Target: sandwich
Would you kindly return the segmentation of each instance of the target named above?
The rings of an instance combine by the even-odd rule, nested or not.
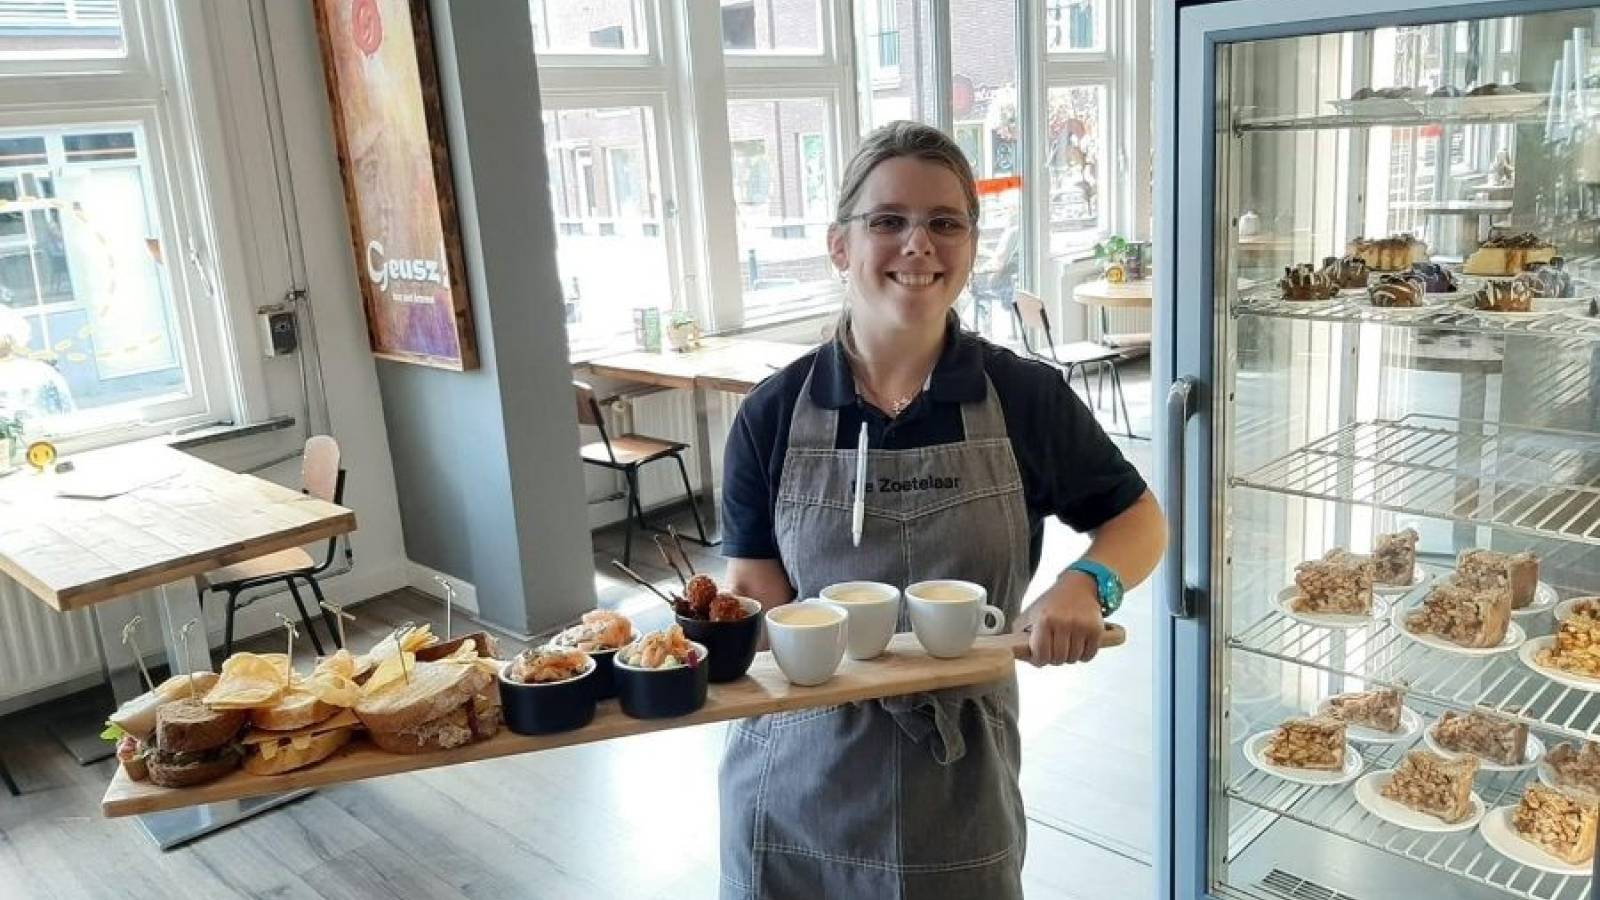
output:
[[[157,712],[153,748],[146,758],[149,781],[162,787],[188,787],[211,782],[238,768],[242,760],[243,750],[237,739],[249,716],[245,710],[214,709],[199,701],[186,697],[163,705]]]
[[[360,725],[360,721],[351,710],[329,707],[334,713],[327,718],[295,730],[271,730],[260,728],[251,731],[242,741],[245,751],[243,766],[246,771],[256,775],[277,775],[314,765],[327,759],[348,743]]]
[[[165,705],[188,696],[193,692],[202,696],[214,686],[219,676],[212,671],[172,677],[155,688],[122,704],[108,719],[107,726],[100,736],[117,743],[117,756],[128,776],[134,780],[143,780],[148,774],[146,759],[151,750],[151,740],[156,730],[158,711]]]
[[[491,659],[480,664],[474,648],[463,647],[465,654],[431,662],[417,662],[374,685],[385,672],[376,673],[354,710],[375,745],[388,752],[413,754],[455,748],[492,736],[498,730],[501,720],[499,698],[492,667],[497,664]]]

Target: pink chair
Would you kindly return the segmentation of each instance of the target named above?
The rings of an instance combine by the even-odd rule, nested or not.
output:
[[[317,578],[332,565],[337,555],[338,536],[328,540],[325,558],[319,563],[302,548],[294,547],[217,569],[196,577],[196,585],[202,610],[208,592],[227,593],[223,657],[232,655],[236,609],[254,602],[255,597],[240,602],[241,592],[281,581],[287,586],[299,612],[303,627],[319,657],[325,653],[295,580],[303,580],[310,588],[319,604],[325,599]],[[329,435],[314,435],[306,442],[302,459],[302,492],[334,504],[342,503],[346,472],[340,466],[340,449],[336,440]],[[330,613],[322,609],[322,621],[336,647],[340,646],[337,628]]]

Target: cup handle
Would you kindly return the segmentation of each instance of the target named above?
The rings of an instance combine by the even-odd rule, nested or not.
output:
[[[996,635],[1003,632],[1005,621],[1005,615],[1003,611],[992,605],[986,604],[980,607],[980,624],[979,633],[983,635]]]

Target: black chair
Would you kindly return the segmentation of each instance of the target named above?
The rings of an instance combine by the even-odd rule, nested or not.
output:
[[[645,530],[662,531],[645,520],[639,497],[638,471],[648,463],[670,458],[677,463],[687,501],[693,514],[701,544],[709,543],[682,457],[687,444],[636,434],[628,434],[612,437],[608,434],[594,390],[586,383],[573,381],[579,424],[592,426],[598,429],[601,440],[582,445],[580,455],[584,463],[620,472],[625,477],[627,510],[623,563],[631,566],[631,544],[635,524]]]
[[[6,789],[11,796],[19,796],[21,792],[14,780],[9,770],[6,766],[3,758],[0,758],[0,782],[3,782]]]
[[[1060,345],[1055,344],[1047,313],[1041,299],[1032,293],[1018,290],[1016,294],[1014,309],[1025,349],[1030,355],[1062,370],[1069,385],[1075,370],[1081,377],[1085,402],[1091,402],[1087,368],[1094,365],[1099,370],[1097,377],[1102,379],[1108,369],[1111,378],[1113,395],[1112,411],[1113,425],[1118,423],[1118,404],[1121,408],[1121,423],[1127,436],[1134,437],[1117,365],[1126,358],[1122,349],[1088,341],[1081,341]],[[1028,337],[1030,329],[1043,331],[1048,355],[1034,349]]]
[[[295,547],[220,568],[195,577],[202,612],[208,592],[227,593],[227,602],[223,652],[225,658],[233,653],[235,615],[238,608],[249,605],[255,598],[240,602],[241,592],[281,582],[286,585],[300,614],[301,622],[318,656],[325,654],[295,580],[305,581],[320,605],[325,599],[317,578],[332,565],[337,555],[338,536],[328,540],[325,558],[319,564],[303,548]],[[315,435],[306,442],[302,464],[302,492],[335,504],[342,502],[346,473],[340,466],[340,447],[330,435]],[[334,645],[340,646],[336,624],[327,610],[321,609],[322,621]]]

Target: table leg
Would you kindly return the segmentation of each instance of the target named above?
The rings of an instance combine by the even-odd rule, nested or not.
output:
[[[163,850],[178,846],[250,817],[312,793],[308,788],[268,796],[191,807],[138,816],[140,828]],[[181,636],[183,625],[191,619],[200,616],[198,601],[189,582],[164,585],[160,591],[160,620],[169,663],[174,674],[210,670],[209,646],[203,624],[191,632],[192,646],[185,646]]]
[[[701,387],[693,387],[691,391],[693,401],[695,421],[695,439],[699,472],[700,487],[706,502],[702,505],[703,519],[710,539],[708,546],[720,545],[721,539],[717,505],[717,495],[713,467],[713,455],[710,432],[711,392]]]

